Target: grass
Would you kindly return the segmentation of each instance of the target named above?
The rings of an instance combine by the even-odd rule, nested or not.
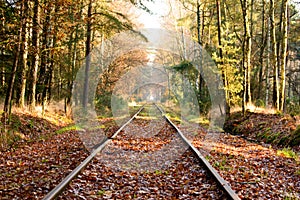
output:
[[[0,123],[0,149],[4,150],[10,148],[14,148],[16,143],[21,140],[24,140],[28,142],[44,139],[54,134],[60,134],[64,132],[68,129],[74,129],[74,127],[68,127],[55,132],[56,128],[59,127],[66,126],[74,122],[68,117],[67,117],[62,108],[64,106],[60,103],[54,103],[45,107],[45,112],[42,112],[41,106],[37,106],[34,111],[30,112],[27,107],[22,108],[18,108],[14,106],[12,109],[12,113],[9,118],[9,124],[5,124],[4,121],[7,122],[7,119],[3,118]],[[35,130],[44,130],[47,132],[38,132]],[[3,110],[0,110],[0,114],[3,115]]]
[[[10,125],[6,125],[0,121],[0,149],[5,149],[12,146],[14,143],[22,139],[25,139],[25,137],[21,132],[20,134],[19,129],[22,125],[22,124],[19,118],[15,116],[11,116],[11,118]]]
[[[271,108],[267,108],[253,105],[252,103],[251,105],[247,105],[245,109],[250,111],[251,112],[266,114],[275,114],[278,112],[275,109]],[[230,111],[232,113],[233,113],[237,112],[242,111],[242,107],[232,107]]]
[[[73,130],[82,131],[83,129],[78,125],[73,125],[65,127],[64,127],[56,131],[56,134],[62,134],[69,131]]]
[[[229,171],[232,170],[232,167],[228,165],[227,164],[227,157],[225,156],[224,155],[222,159],[219,163],[219,161],[215,161],[213,164],[213,167],[218,168],[221,170]]]
[[[282,199],[287,200],[299,200],[299,199],[295,193],[295,195],[291,193],[286,193],[288,194],[284,194],[287,195]]]
[[[206,128],[208,128],[210,123],[209,119],[205,118],[207,117],[199,116],[201,117],[196,117],[190,120],[190,122],[196,123],[200,124]]]
[[[169,173],[169,171],[165,171],[156,169],[155,172],[154,170],[155,175],[162,175],[163,174],[168,175]]]
[[[97,193],[97,195],[101,196],[105,194],[105,190],[101,189],[103,190],[98,190]]]
[[[166,116],[167,117],[172,121],[181,122],[181,119],[177,116],[173,114],[169,113],[167,113]]]
[[[106,125],[101,124],[103,125],[95,126],[96,127],[91,127],[87,130],[92,131],[99,130],[107,128],[104,126]],[[82,131],[83,130],[80,126],[76,125],[73,126],[77,126],[78,129],[74,129],[72,130],[77,130]]]
[[[212,157],[208,155],[204,157],[206,158],[205,159],[209,161],[210,161]]]
[[[294,130],[291,136],[292,138],[292,142],[291,143],[292,145],[296,145],[300,143],[300,125],[298,125],[295,131]]]
[[[20,135],[19,132],[17,132],[13,130],[7,130],[2,132],[0,132],[0,149],[5,149],[11,146],[16,142],[22,139],[21,133]]]
[[[40,162],[45,163],[49,162],[49,160],[47,159],[42,159],[42,161]]]
[[[282,156],[287,158],[291,158],[296,160],[297,162],[299,159],[299,155],[298,157],[297,153],[295,153],[292,149],[288,148],[284,148],[281,150],[277,150],[277,155]]]
[[[232,114],[227,120],[224,127],[225,131],[226,131],[235,135],[244,135],[242,136],[253,138],[258,141],[262,141],[269,144],[280,147],[293,147],[299,145],[300,141],[300,125],[296,129],[297,123],[290,115],[278,113],[268,114],[257,112],[247,112],[244,117],[241,112],[237,112]]]

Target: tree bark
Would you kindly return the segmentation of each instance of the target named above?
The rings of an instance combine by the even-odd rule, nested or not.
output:
[[[270,44],[271,37],[270,30],[270,18],[268,18],[267,35],[267,60],[265,72],[266,74],[266,81],[265,79],[266,88],[265,101],[265,105],[268,106],[269,102],[269,92],[270,94],[269,89],[270,91],[269,76],[270,60],[271,45]]]
[[[21,44],[23,32],[23,27],[21,22],[21,24],[19,27],[20,27],[18,31],[17,44],[16,49],[15,56],[12,68],[9,82],[6,94],[4,105],[4,111],[5,115],[10,115],[10,113],[12,102],[14,90],[14,86],[15,82],[16,74],[18,66],[19,59],[21,48]],[[20,16],[23,16],[25,4],[24,6],[24,1],[23,0],[20,13]],[[25,19],[23,17],[23,19],[22,21]]]
[[[22,24],[23,28],[23,34],[22,39],[23,37],[22,48],[23,53],[22,57],[22,61],[23,67],[21,70],[21,79],[20,92],[20,96],[18,100],[17,105],[21,108],[23,108],[25,105],[25,99],[26,85],[27,79],[28,63],[27,65],[28,59],[28,42],[29,38],[28,21],[28,11],[29,7],[28,6],[28,2],[25,0],[24,3],[24,16],[23,14],[24,23]]]
[[[33,12],[34,10],[33,19],[33,26],[32,41],[32,45],[34,48],[34,52],[32,62],[33,66],[32,66],[30,75],[32,76],[29,90],[29,110],[32,111],[33,111],[36,105],[36,94],[37,74],[39,65],[40,57],[39,55],[40,51],[39,47],[40,49],[39,41],[40,43],[39,25],[40,21],[39,10],[39,0],[34,0],[34,7]]]
[[[224,64],[223,59],[222,40],[223,31],[222,28],[222,14],[221,9],[220,0],[216,0],[217,15],[217,19],[218,23],[217,22],[218,33],[219,57],[221,60],[220,65],[222,65]],[[230,113],[229,96],[228,92],[229,91],[225,90],[225,94],[226,104],[225,109],[226,115],[229,115]],[[226,74],[226,70],[222,68],[221,73],[222,71],[222,76],[224,87],[227,88],[228,86]]]
[[[50,50],[52,43],[53,42],[49,33],[50,33],[51,26],[50,22],[51,18],[52,3],[50,1],[44,10],[45,14],[45,19],[43,25],[42,40],[41,45],[42,45],[41,62],[39,73],[39,79],[38,81],[41,86],[41,90],[37,91],[42,94],[41,99],[39,99],[39,103],[41,103],[43,112],[44,113],[45,106],[47,101],[47,89],[49,77],[50,76],[49,71],[50,63],[51,65],[50,58]]]
[[[87,15],[88,19],[87,20],[87,27],[86,46],[86,50],[85,54],[86,58],[85,63],[85,74],[84,83],[83,100],[82,105],[85,110],[86,110],[89,99],[88,100],[89,88],[89,75],[91,59],[90,55],[91,49],[91,36],[92,32],[91,28],[92,24],[91,19],[92,21],[92,6],[93,0],[89,0],[88,10]]]
[[[279,27],[277,29],[277,59],[278,71],[278,75],[279,77],[279,72],[281,64],[282,48],[281,44],[283,43],[279,41],[282,41],[283,37],[283,28],[282,30],[283,24],[283,15],[284,11],[283,4],[284,3],[283,0],[281,2],[280,14],[279,21]],[[280,106],[280,88],[279,89],[279,108]],[[279,84],[278,82],[279,86],[280,87],[280,81],[278,78]]]
[[[280,106],[279,108],[282,112],[284,108],[285,96],[285,89],[286,75],[285,75],[287,60],[287,54],[288,36],[288,0],[283,0],[283,25],[282,30],[283,28],[282,41],[282,48],[281,65],[281,78],[280,87],[281,91],[280,94]]]
[[[272,52],[270,62],[270,63],[273,67],[273,107],[279,110],[279,92],[278,73],[277,52],[276,43],[276,36],[275,19],[274,0],[270,0],[270,14],[271,38],[272,48],[271,46]]]
[[[197,22],[197,34],[198,44],[201,45],[202,45],[201,36],[201,19],[200,12],[201,12],[200,8],[200,4],[199,0],[197,0],[196,8]]]
[[[264,53],[266,45],[266,41],[265,30],[265,0],[262,0],[262,11],[261,32],[261,45],[260,50],[259,65],[260,63],[259,72],[259,77],[258,94],[258,99],[262,100],[262,93],[263,83],[263,79],[264,61]]]
[[[251,99],[251,60],[252,40],[251,31],[250,29],[251,23],[249,20],[249,0],[241,0],[242,11],[243,15],[244,27],[244,37],[243,54],[243,58],[244,78],[244,87],[243,106],[244,109],[247,104],[251,104],[252,100]]]

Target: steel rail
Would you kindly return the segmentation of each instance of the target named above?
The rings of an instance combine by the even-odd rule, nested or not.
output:
[[[220,175],[215,168],[213,168],[210,164],[205,158],[191,143],[184,135],[176,125],[167,117],[165,112],[156,104],[154,104],[160,111],[162,114],[162,115],[166,120],[177,132],[181,138],[189,147],[192,151],[197,157],[198,159],[205,167],[209,172],[214,177],[217,182],[221,187],[227,194],[231,199],[236,200],[240,200],[240,199],[236,193],[234,191],[228,184],[228,182],[223,179]]]
[[[82,161],[80,165],[79,165],[66,177],[54,188],[42,199],[45,200],[51,200],[57,198],[64,190],[75,177],[84,169],[99,152],[104,149],[104,147],[124,129],[144,108],[146,106],[144,105],[125,123],[109,138],[105,138],[99,145],[94,145],[98,147],[97,148],[93,150],[93,152],[83,161]]]

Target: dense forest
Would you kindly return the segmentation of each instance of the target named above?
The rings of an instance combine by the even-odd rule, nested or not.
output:
[[[149,20],[154,14],[161,23],[160,28],[173,30],[188,35],[208,52],[215,62],[222,75],[228,114],[231,107],[240,106],[245,110],[247,105],[254,105],[288,112],[294,115],[299,114],[300,110],[300,51],[299,47],[300,37],[298,33],[300,29],[299,2],[264,0],[218,0],[158,1],[154,0],[142,1],[62,0],[49,1],[45,0],[2,0],[0,3],[1,29],[0,57],[1,55],[0,92],[2,97],[4,113],[9,114],[12,106],[21,107],[28,107],[32,112],[38,104],[44,109],[51,102],[64,100],[66,113],[71,104],[73,84],[78,71],[84,64],[89,65],[90,59],[89,55],[93,48],[100,46],[102,42],[123,31],[137,32],[145,23],[140,21],[141,12],[151,17],[143,20]],[[101,106],[110,105],[110,96],[115,83],[122,74],[136,63],[148,59],[144,52],[138,52],[122,56],[113,62],[102,75],[95,101]],[[186,72],[188,79],[193,79],[199,105],[209,104],[209,95],[205,90],[205,81],[192,70],[187,60],[183,57],[173,64],[173,68],[181,73]],[[154,13],[162,12],[154,6],[158,2],[163,2],[169,10],[166,15],[158,16]],[[87,105],[86,94],[80,96],[83,107]]]

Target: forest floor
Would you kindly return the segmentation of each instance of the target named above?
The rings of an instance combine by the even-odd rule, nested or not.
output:
[[[286,147],[291,148],[296,151],[300,152],[300,116],[291,116],[287,114],[282,114],[278,113],[276,114],[253,112],[248,112],[244,115],[240,112],[234,112],[226,121],[224,128],[226,132],[244,137],[249,141],[255,142],[257,143],[268,144],[277,148],[282,148]]]
[[[284,147],[284,142],[292,144],[298,133],[299,125],[299,118],[294,118],[283,115],[271,115],[248,113],[247,117],[243,118],[237,113],[226,124],[227,130],[232,130],[235,135],[239,130],[239,136],[221,132],[219,139],[211,144],[212,149],[206,157],[209,161],[238,194],[243,199],[300,199],[300,174],[299,143],[290,148]],[[0,199],[41,199],[87,156],[88,152],[79,137],[71,121],[64,117],[62,112],[46,113],[45,116],[16,111],[11,119],[12,123],[9,127],[1,127],[1,140],[8,139],[3,137],[3,129],[10,130],[10,134],[18,137],[18,141],[10,141],[9,145],[1,145],[0,168]],[[112,119],[101,119],[103,129],[113,131],[116,127],[111,128]],[[202,141],[197,139],[192,142],[200,150],[203,146]],[[96,194],[100,199],[105,197],[105,192]],[[272,136],[272,141],[268,136],[274,134],[278,137]],[[282,133],[283,137],[278,135]]]

